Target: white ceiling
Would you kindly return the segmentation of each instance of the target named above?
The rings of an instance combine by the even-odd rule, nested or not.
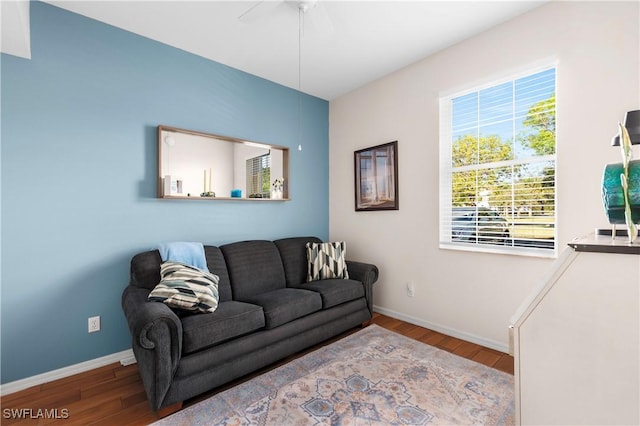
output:
[[[29,3],[26,1],[4,1],[0,0],[0,52],[30,59],[31,55],[30,47],[29,16]]]
[[[321,0],[305,14],[300,88],[304,92],[330,101],[348,92],[541,5],[548,1],[450,1],[341,1]],[[115,26],[293,88],[298,89],[298,11],[296,5],[281,1],[112,1],[87,0],[81,1],[49,0],[48,3]],[[25,37],[18,31],[10,32],[2,25],[3,51],[6,37]],[[256,9],[240,20],[242,13],[259,3]]]

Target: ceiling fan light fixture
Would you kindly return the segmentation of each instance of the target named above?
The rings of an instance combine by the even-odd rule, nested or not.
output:
[[[304,13],[305,13],[311,9],[317,4],[318,0],[285,0],[285,3],[294,8],[300,10]]]

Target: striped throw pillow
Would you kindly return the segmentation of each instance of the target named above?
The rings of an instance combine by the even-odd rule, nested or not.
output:
[[[308,271],[307,280],[308,282],[317,280],[335,278],[344,279],[349,279],[346,263],[346,244],[343,240],[342,242],[314,243],[309,241],[306,245],[308,264]]]
[[[149,301],[162,302],[172,308],[192,312],[213,313],[218,307],[218,285],[219,277],[209,272],[206,272],[192,266],[176,262],[167,261],[161,264],[161,280],[151,292],[148,297]]]

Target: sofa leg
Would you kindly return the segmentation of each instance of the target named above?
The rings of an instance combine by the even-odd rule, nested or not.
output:
[[[361,328],[364,328],[370,325],[371,324],[371,320],[367,320],[369,321],[366,321],[362,323],[361,324]]]
[[[158,419],[161,419],[174,413],[178,411],[182,408],[183,404],[182,400],[179,402],[175,403],[166,407],[164,407],[158,410],[157,415]]]

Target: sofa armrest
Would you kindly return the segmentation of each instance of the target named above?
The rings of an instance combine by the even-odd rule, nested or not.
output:
[[[132,337],[132,346],[147,395],[153,409],[158,411],[169,388],[181,357],[182,349],[182,324],[180,319],[169,307],[162,303],[146,301],[150,290],[130,285],[122,293],[122,306]]]
[[[377,266],[367,263],[347,260],[346,262],[349,278],[360,281],[364,284],[365,294],[369,311],[373,316],[373,284],[377,281],[379,273]]]

